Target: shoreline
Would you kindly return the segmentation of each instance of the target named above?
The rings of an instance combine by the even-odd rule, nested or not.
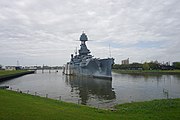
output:
[[[151,75],[155,75],[159,74],[166,75],[166,74],[171,75],[180,75],[180,70],[126,70],[116,69],[112,69],[113,72],[123,74],[135,74],[142,75],[140,74],[145,75],[149,75],[147,74]]]
[[[14,73],[13,74],[14,70],[13,72],[11,71],[6,71],[6,73],[2,75],[0,75],[0,82],[1,82],[15,78],[25,75],[29,74],[33,74],[36,72],[34,71],[18,71],[18,70]],[[3,70],[3,72],[4,72],[4,71]]]

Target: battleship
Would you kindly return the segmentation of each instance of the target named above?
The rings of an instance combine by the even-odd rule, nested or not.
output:
[[[69,63],[68,61],[64,66],[63,69],[63,73],[66,75],[72,75],[83,76],[87,76],[96,78],[111,79],[112,79],[112,75],[111,70],[112,72],[112,66],[114,63],[114,58],[104,58],[106,59],[95,58],[89,53],[91,53],[89,49],[88,49],[86,45],[86,41],[88,41],[88,39],[87,35],[83,32],[81,36],[80,35],[80,40],[81,44],[80,45],[80,49],[78,51],[78,55],[76,50],[75,55],[71,54],[71,58]]]

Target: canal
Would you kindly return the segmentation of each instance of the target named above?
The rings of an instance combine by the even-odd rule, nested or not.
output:
[[[43,97],[47,96],[53,99],[60,99],[63,101],[70,102],[87,105],[102,108],[109,108],[115,105],[129,102],[140,101],[146,101],[156,99],[176,98],[180,98],[180,75],[137,75],[121,74],[113,73],[113,77],[112,81],[108,80],[90,78],[86,77],[66,76],[62,74],[62,70],[58,70],[58,72],[51,70],[51,72],[48,70],[43,73],[40,69],[35,74],[31,74],[0,83],[0,85],[6,85],[10,86],[14,90],[18,90],[26,93],[27,92],[30,94],[36,94]]]

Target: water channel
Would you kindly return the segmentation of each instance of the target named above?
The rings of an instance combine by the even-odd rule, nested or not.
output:
[[[61,70],[58,70],[58,72],[51,70],[51,72],[47,71],[41,72],[43,71],[39,70],[35,74],[31,74],[0,83],[0,85],[6,85],[10,86],[14,90],[20,89],[23,92],[29,91],[30,95],[31,94],[37,93],[37,95],[45,97],[48,93],[48,97],[54,99],[60,99],[63,101],[77,103],[96,107],[103,108],[109,108],[117,104],[119,104],[136,101],[146,101],[156,99],[176,98],[180,98],[180,75],[137,75],[121,74],[113,73],[113,77],[112,81],[109,80],[97,79],[85,77],[69,76],[63,75]]]

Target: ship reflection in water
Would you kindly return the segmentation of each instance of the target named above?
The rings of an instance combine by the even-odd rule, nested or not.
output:
[[[112,100],[115,100],[116,97],[112,87],[112,81],[110,80],[106,80],[94,78],[82,76],[66,76],[66,83],[71,86],[71,92],[72,94],[76,93],[76,94],[78,93],[80,100],[81,104],[87,105],[88,104],[93,104],[94,107],[94,105],[93,101],[101,101],[100,105],[105,106],[102,104],[106,103],[106,104],[111,101],[111,105],[112,104]]]

